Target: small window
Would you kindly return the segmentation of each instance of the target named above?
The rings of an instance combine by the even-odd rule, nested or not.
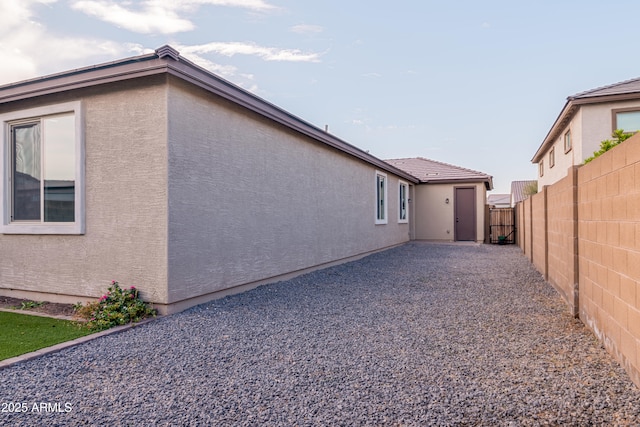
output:
[[[387,202],[386,204],[387,196],[387,175],[380,172],[376,172],[376,224],[387,224]]]
[[[554,167],[555,163],[555,147],[552,147],[549,153],[549,167],[552,168]]]
[[[4,129],[3,136],[3,158],[0,166],[3,182],[0,188],[2,204],[2,232],[8,234],[80,234],[84,233],[83,176],[83,151],[80,102],[38,108],[2,115],[0,119]]]
[[[564,149],[565,153],[569,152],[572,148],[571,132],[569,129],[564,135]]]
[[[637,132],[640,128],[640,111],[615,111],[615,117],[614,130],[620,129],[626,132]]]
[[[399,208],[398,223],[408,223],[408,184],[404,182],[400,181],[399,184]]]
[[[539,175],[541,178],[544,174],[544,162],[542,159],[539,163]]]

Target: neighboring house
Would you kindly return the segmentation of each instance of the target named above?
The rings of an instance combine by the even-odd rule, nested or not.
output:
[[[507,208],[511,207],[511,194],[489,194],[487,200],[487,204],[492,208]]]
[[[517,203],[521,202],[530,196],[529,191],[537,185],[537,181],[533,180],[524,180],[520,181],[512,181],[511,186],[511,206],[515,207]]]
[[[416,177],[357,148],[193,64],[166,45],[154,53],[34,79],[0,87],[0,204],[0,295],[70,303],[100,297],[112,280],[139,287],[144,297],[163,313],[175,312],[216,297],[358,257],[408,242],[413,226],[410,198],[425,206],[418,226],[419,238],[428,238],[434,203],[449,211],[449,216],[440,227],[454,233],[452,210],[458,197],[480,209],[484,203],[484,191],[491,187],[491,178],[483,174],[465,182],[459,175],[446,179],[446,186],[418,173]],[[480,241],[482,218],[477,218],[477,232],[468,239]],[[441,177],[455,167],[440,165],[435,173]],[[434,233],[433,238],[454,237]]]
[[[419,157],[417,158],[391,159],[386,162],[412,175],[420,181],[415,188],[414,221],[415,225],[414,233],[416,239],[440,241],[470,241],[483,242],[485,238],[485,207],[487,199],[486,192],[493,189],[492,176],[484,173]]]
[[[600,142],[611,137],[612,132],[617,129],[633,132],[640,130],[640,78],[638,78],[576,94],[567,98],[567,102],[532,159],[532,163],[538,165],[538,188],[555,183],[567,175],[567,170],[572,166],[581,164],[596,151],[600,149]]]

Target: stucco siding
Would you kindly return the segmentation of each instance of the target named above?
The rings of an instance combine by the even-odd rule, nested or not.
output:
[[[484,241],[484,207],[486,203],[486,193],[483,182],[476,184],[421,184],[416,186],[416,201],[415,238],[419,240],[448,241],[453,241],[455,232],[455,220],[454,211],[455,195],[454,186],[469,187],[476,187],[476,241],[480,242]]]
[[[0,293],[15,295],[35,292],[46,295],[40,299],[76,302],[84,297],[100,297],[113,279],[125,286],[135,286],[140,288],[145,299],[161,303],[166,301],[166,110],[166,90],[163,79],[151,79],[146,81],[134,81],[52,96],[25,103],[3,106],[2,111],[70,101],[81,101],[84,109],[85,135],[86,235],[0,235]]]
[[[583,133],[582,142],[583,150],[581,159],[583,160],[593,154],[593,152],[599,150],[601,141],[608,139],[612,139],[611,137],[614,125],[613,110],[631,108],[635,107],[640,108],[640,100],[633,100],[635,101],[617,102],[589,105],[583,106]]]
[[[375,168],[268,121],[239,107],[174,80],[169,89],[169,270],[170,302],[176,302],[296,271],[409,241],[409,224],[398,224],[398,178],[388,173],[388,225],[375,225]]]
[[[544,162],[544,172],[543,176],[538,176],[538,189],[541,190],[543,186],[553,184],[567,175],[567,170],[575,164],[581,164],[581,160],[582,146],[581,142],[582,136],[582,125],[583,117],[582,110],[578,110],[570,123],[563,128],[554,141],[553,145],[548,148],[543,158]],[[566,152],[564,148],[564,141],[565,135],[569,130],[571,133],[572,149]],[[552,147],[554,150],[554,165],[552,166],[550,155]]]

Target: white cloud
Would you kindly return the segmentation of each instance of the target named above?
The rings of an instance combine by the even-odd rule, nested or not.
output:
[[[316,25],[300,24],[294,26],[290,28],[290,31],[295,33],[302,34],[315,34],[323,32],[324,30],[322,26]]]
[[[366,73],[362,75],[363,77],[380,78],[382,77],[382,74],[377,73],[373,72],[369,73]]]
[[[86,14],[128,30],[140,33],[157,33],[168,34],[192,30],[196,27],[191,21],[181,18],[171,9],[145,2],[145,7],[141,10],[137,11],[131,10],[117,3],[101,0],[81,0],[73,3],[73,8]]]
[[[196,24],[181,15],[180,13],[195,12],[199,6],[208,5],[244,8],[254,11],[261,12],[276,8],[262,0],[145,0],[140,3],[140,7],[134,8],[131,1],[123,0],[119,1],[113,0],[73,0],[72,8],[101,20],[134,32],[147,34],[151,33],[170,34],[193,30]]]
[[[181,1],[171,0],[164,1],[169,4],[173,4],[177,3],[198,5],[207,5],[222,6],[243,8],[255,11],[264,11],[276,9],[278,8],[262,0],[185,0]]]
[[[222,65],[209,60],[194,52],[190,52],[186,55],[183,54],[190,50],[188,46],[175,46],[181,53],[184,56],[197,65],[251,92],[256,93],[259,91],[258,86],[254,83],[254,74],[239,73],[237,67],[229,65]]]
[[[230,57],[238,54],[249,55],[254,55],[268,61],[308,62],[320,62],[320,54],[311,52],[303,52],[298,49],[284,49],[260,46],[250,42],[213,42],[207,44],[183,47],[179,50],[187,56],[190,54],[200,54],[215,53]]]
[[[58,36],[47,31],[46,27],[35,21],[34,13],[35,7],[55,3],[55,0],[24,0],[19,2],[0,2],[0,76],[0,84],[4,84],[36,77],[40,75],[62,71],[66,69],[88,65],[87,61],[102,60],[110,59],[141,48],[136,45],[123,45],[113,42],[91,38],[69,37]]]

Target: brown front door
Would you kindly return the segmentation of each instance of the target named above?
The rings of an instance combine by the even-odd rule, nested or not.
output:
[[[455,241],[476,241],[476,217],[475,194],[475,187],[455,187],[455,204],[454,208],[455,214]]]

